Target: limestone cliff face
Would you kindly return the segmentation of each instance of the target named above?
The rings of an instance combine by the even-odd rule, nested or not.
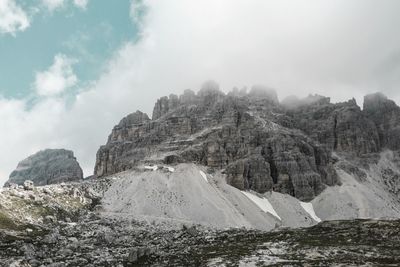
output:
[[[381,148],[378,130],[375,124],[359,107],[353,99],[343,103],[331,104],[329,98],[311,96],[306,99],[301,101],[291,109],[289,108],[287,114],[292,118],[293,122],[292,127],[299,128],[312,138],[322,144],[326,144],[329,149],[341,152],[349,152],[359,155],[369,153],[379,152]]]
[[[72,151],[61,149],[46,149],[35,154],[21,161],[16,168],[10,175],[9,180],[6,182],[5,187],[12,183],[22,185],[27,180],[31,180],[36,186],[54,184],[63,182],[76,181],[83,179],[83,172]]]
[[[382,148],[388,148],[386,149],[396,150],[400,149],[400,107],[398,107],[394,101],[387,99],[387,97],[380,93],[365,96],[364,101],[363,113],[371,120],[373,121],[376,126],[378,133],[380,144]]]
[[[344,103],[332,104],[329,98],[318,96],[311,96],[305,99],[293,99],[279,103],[276,93],[272,90],[261,86],[255,86],[248,93],[244,90],[234,90],[226,95],[220,91],[217,84],[213,82],[206,82],[197,94],[188,89],[180,96],[172,95],[160,98],[155,105],[152,120],[139,111],[123,119],[113,130],[106,144],[98,150],[95,171],[96,176],[108,175],[130,169],[140,164],[172,164],[184,162],[193,162],[207,166],[211,169],[223,169],[229,184],[243,190],[250,189],[261,193],[271,190],[289,194],[303,200],[311,200],[328,186],[340,184],[334,166],[333,151],[358,156],[379,152],[386,147],[397,150],[399,142],[398,127],[398,108],[394,103],[381,100],[380,104],[367,104],[369,108],[360,109],[354,99]]]

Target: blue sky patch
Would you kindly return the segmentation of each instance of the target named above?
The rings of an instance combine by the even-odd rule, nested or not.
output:
[[[40,1],[16,1],[20,6],[29,11],[31,23],[26,30],[18,32],[14,35],[0,32],[0,96],[8,98],[29,98],[35,93],[32,87],[36,73],[47,69],[53,64],[54,58],[57,54],[62,54],[77,61],[72,65],[78,81],[69,92],[74,92],[80,87],[97,78],[114,51],[127,41],[135,40],[138,36],[138,30],[130,16],[130,0],[119,0],[117,1],[89,1],[85,9],[78,8],[68,1],[63,7],[51,11],[42,6]]]

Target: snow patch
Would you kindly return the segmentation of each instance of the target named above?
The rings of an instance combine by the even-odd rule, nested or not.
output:
[[[207,176],[203,171],[199,171],[199,172],[203,178],[208,184],[209,182]]]
[[[313,207],[313,204],[309,202],[310,203],[305,202],[301,202],[300,200],[300,204],[303,209],[317,222],[321,222],[321,220],[316,214]]]
[[[281,220],[280,216],[278,215],[271,204],[268,200],[269,199],[258,197],[258,196],[248,192],[242,191],[241,191],[244,195],[257,205],[260,209],[267,213],[269,213],[274,216],[280,220]]]
[[[158,166],[156,165],[152,166],[144,166],[145,169],[156,171],[158,168]]]
[[[164,166],[164,168],[168,169],[169,172],[173,172],[176,170],[172,167]]]

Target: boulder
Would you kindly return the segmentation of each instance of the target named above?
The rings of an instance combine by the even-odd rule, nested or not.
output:
[[[23,184],[24,190],[28,190],[30,191],[34,189],[34,183],[32,181],[28,180],[25,180]]]

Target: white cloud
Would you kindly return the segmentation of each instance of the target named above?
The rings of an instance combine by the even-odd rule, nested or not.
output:
[[[8,33],[14,35],[19,31],[23,31],[30,26],[30,21],[28,16],[26,12],[17,4],[15,0],[0,0],[0,33]]]
[[[133,0],[131,1],[130,10],[130,16],[134,23],[139,24],[140,24],[141,27],[141,18],[145,10],[145,3],[142,1],[144,0]]]
[[[3,131],[0,134],[3,139],[0,143],[0,149],[6,154],[0,160],[1,165],[0,170],[0,185],[6,180],[12,169],[14,169],[19,161],[44,147],[56,147],[59,141],[55,136],[56,129],[55,128],[62,114],[65,114],[65,107],[63,101],[54,99],[46,99],[35,105],[32,109],[28,109],[26,101],[22,100],[9,100],[0,98],[0,119]]]
[[[87,5],[89,0],[74,0],[74,5],[82,9],[86,9]]]
[[[23,31],[30,27],[31,23],[31,18],[34,14],[39,12],[40,8],[31,8],[30,13],[25,10],[18,4],[17,0],[0,0],[0,34],[10,34],[15,36],[18,31]],[[51,12],[55,10],[63,8],[67,2],[67,0],[41,0],[42,5],[46,7]],[[89,0],[73,0],[73,4],[77,7],[82,9],[86,9]]]
[[[63,92],[68,88],[74,86],[78,80],[71,66],[75,63],[75,60],[71,59],[64,55],[59,54],[54,57],[54,62],[52,66],[48,70],[41,72],[36,73],[34,85],[36,91],[39,95],[44,96],[48,96],[57,95]]]
[[[106,72],[89,88],[78,95],[76,101],[67,108],[64,101],[46,97],[30,110],[24,101],[2,100],[0,104],[0,119],[2,126],[0,133],[0,151],[7,151],[7,157],[0,157],[0,173],[3,177],[12,171],[20,160],[36,150],[48,147],[63,147],[74,150],[87,175],[92,172],[96,153],[99,146],[105,143],[112,127],[125,115],[137,109],[150,112],[157,97],[171,93],[180,93],[187,88],[197,89],[206,79],[216,79],[226,91],[235,86],[264,84],[277,88],[280,95],[317,93],[332,96],[333,100],[347,100],[355,95],[359,101],[365,93],[380,90],[400,103],[400,55],[399,15],[400,2],[396,0],[378,2],[367,0],[349,0],[326,1],[304,0],[293,1],[285,0],[268,1],[258,0],[204,0],[200,1],[170,0],[166,1],[144,1],[148,6],[142,25],[141,40],[127,43],[115,53]]]
[[[67,0],[42,0],[42,4],[46,7],[47,7],[49,11],[53,11],[57,9],[59,9],[63,7],[66,1]]]
[[[42,0],[42,4],[51,12],[56,10],[61,9],[66,6],[67,3],[70,3],[69,0]],[[82,9],[85,10],[89,1],[89,0],[71,0],[71,3],[77,7]]]

